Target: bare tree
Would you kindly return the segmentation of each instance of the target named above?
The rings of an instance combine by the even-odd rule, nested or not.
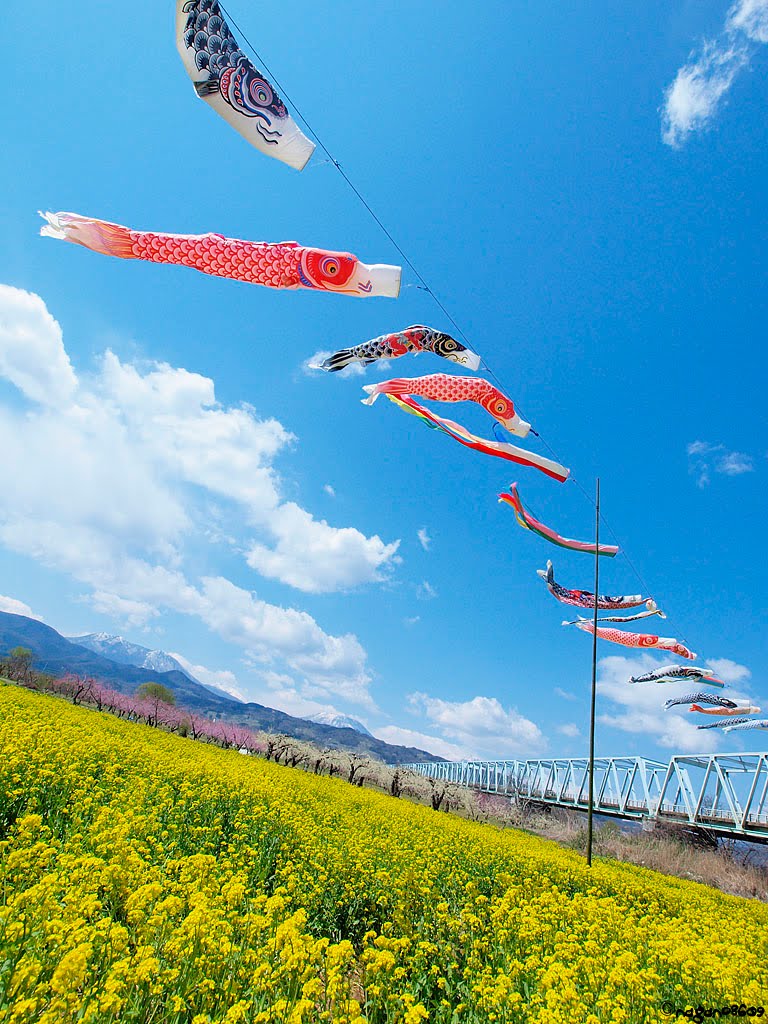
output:
[[[348,759],[347,780],[348,783],[362,786],[366,776],[366,772],[373,766],[368,755],[355,752],[347,752]]]

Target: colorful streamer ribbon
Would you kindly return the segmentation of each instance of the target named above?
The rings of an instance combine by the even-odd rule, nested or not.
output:
[[[398,396],[387,394],[386,397],[405,411],[417,416],[427,425],[443,432],[466,447],[479,451],[485,454],[501,458],[540,470],[546,475],[561,482],[566,480],[570,471],[556,462],[512,445],[480,438],[472,434],[462,426],[452,421],[444,419],[435,415],[408,396]]]
[[[499,495],[499,501],[507,504],[513,508],[517,520],[520,526],[537,534],[551,543],[567,549],[587,553],[595,554],[595,544],[562,537],[553,530],[539,521],[524,509],[517,490],[517,484],[513,482],[510,486],[510,493],[503,493]],[[613,557],[620,551],[617,546],[600,544],[596,553],[601,556]]]

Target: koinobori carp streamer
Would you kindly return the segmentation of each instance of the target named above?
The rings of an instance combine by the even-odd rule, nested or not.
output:
[[[599,622],[605,622],[626,623],[654,616],[658,616],[662,618],[666,618],[666,614],[658,608],[651,610],[647,610],[630,615],[624,616],[601,616],[596,620]],[[576,624],[576,621],[562,623],[565,624]]]
[[[584,542],[570,539],[561,536],[531,515],[523,506],[517,490],[517,484],[510,484],[510,492],[499,494],[499,502],[509,505],[513,510],[518,523],[525,529],[537,534],[552,543],[561,547],[580,552],[595,554],[595,544],[591,542]],[[601,556],[613,557],[618,553],[619,547],[600,544],[596,553]]]
[[[65,212],[41,214],[47,222],[41,229],[41,235],[73,242],[97,252],[122,258],[186,266],[214,276],[281,289],[304,288],[357,296],[377,296],[398,297],[402,268],[385,264],[366,265],[351,254],[304,246],[294,241],[274,243],[248,241],[228,238],[218,234],[189,235],[139,231],[108,222]]]
[[[747,723],[751,726],[755,727],[759,727],[759,722],[757,722],[745,717],[738,717],[740,718],[724,719],[709,723],[701,724],[697,726],[697,730],[704,730],[728,727],[729,730],[736,727]]]
[[[196,93],[232,127],[258,150],[283,162],[298,170],[302,170],[316,147],[301,131],[288,112],[274,87],[243,53],[223,16],[219,3],[214,0],[176,0],[176,44],[185,68],[193,83]]]
[[[433,401],[454,403],[468,401],[478,404],[511,433],[525,438],[530,430],[530,424],[520,418],[515,409],[513,402],[496,387],[482,378],[468,377],[446,374],[433,374],[414,378],[396,378],[374,384],[364,385],[362,389],[368,392],[368,397],[360,401],[371,406],[381,394],[403,398],[417,397]]]
[[[722,723],[723,731],[727,733],[733,731],[744,731],[754,729],[759,729],[763,730],[768,729],[768,719],[760,720],[749,720],[745,722],[741,722],[737,723],[733,721],[729,721]]]
[[[667,650],[680,656],[694,661],[697,656],[676,639],[647,634],[641,634],[617,629],[610,627],[594,627],[593,622],[588,619],[580,618],[572,623],[563,623],[563,625],[574,625],[579,629],[590,634],[595,633],[601,639],[626,646],[647,649],[658,649]]]
[[[583,608],[595,608],[595,595],[591,592],[566,588],[555,582],[553,564],[549,559],[546,570],[536,570],[538,575],[544,580],[551,594],[562,603]],[[656,603],[651,598],[644,598],[640,595],[627,595],[619,596],[597,595],[597,609],[610,610],[629,609],[645,605],[648,610],[656,610]],[[512,485],[515,490],[516,495],[516,485]]]
[[[667,699],[664,706],[667,711],[673,706],[687,704],[706,704],[715,706],[718,710],[715,713],[725,713],[722,709],[728,709],[737,713],[739,712],[739,703],[723,696],[706,692],[698,692],[679,697]],[[630,682],[635,681],[631,678]]]
[[[427,426],[441,431],[464,446],[488,455],[505,459],[521,465],[537,469],[546,475],[561,482],[566,481],[570,471],[558,463],[516,446],[502,442],[492,441],[478,437],[459,424],[437,416],[408,396],[399,397],[388,393],[386,397],[397,406],[420,419]]]
[[[318,368],[333,372],[341,370],[355,362],[368,365],[382,359],[393,359],[407,354],[432,353],[471,370],[478,370],[481,361],[480,356],[470,350],[449,335],[424,325],[413,325],[398,332],[382,335],[364,343],[337,351],[320,363]]]
[[[697,703],[693,703],[689,709],[689,712],[696,712],[708,715],[726,715],[730,716],[741,715],[750,715],[760,713],[761,708],[748,703],[743,706],[739,704],[736,708],[713,707],[703,707]],[[716,725],[725,723],[714,723]]]
[[[634,683],[652,682],[656,683],[676,681],[683,679],[688,679],[722,687],[726,684],[714,676],[714,669],[694,666],[668,665],[647,672],[639,675],[630,677],[629,682]],[[683,702],[688,702],[688,698],[682,698]]]

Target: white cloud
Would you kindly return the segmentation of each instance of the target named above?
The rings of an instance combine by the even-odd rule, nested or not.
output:
[[[411,627],[419,623],[421,620],[420,616],[416,615],[417,616],[406,617],[403,621],[406,626]]]
[[[33,404],[27,412],[0,408],[0,438],[6,471],[16,480],[15,494],[0,499],[0,521],[18,542],[21,533],[46,533],[91,528],[123,541],[123,550],[138,546],[172,561],[186,536],[199,533],[204,516],[202,497],[230,500],[240,531],[246,525],[263,536],[241,541],[252,567],[287,584],[309,592],[327,592],[382,580],[395,564],[398,543],[366,536],[353,527],[336,528],[290,502],[281,501],[281,482],[271,463],[296,438],[274,419],[259,419],[251,407],[221,408],[216,401],[213,380],[180,368],[155,363],[143,368],[123,363],[108,350],[93,378],[77,381],[64,349],[60,329],[39,297],[3,285],[0,291],[0,374],[18,387]]]
[[[375,582],[386,578],[382,570],[390,569],[400,560],[395,557],[400,541],[388,545],[377,536],[367,537],[355,528],[332,528],[327,522],[315,520],[312,515],[290,501],[282,505],[279,513],[270,524],[270,531],[277,541],[274,549],[254,542],[247,551],[247,563],[265,577],[277,579],[305,592],[321,593],[350,588],[363,582]]]
[[[8,613],[23,616],[42,621],[42,617],[35,614],[27,604],[19,600],[4,595],[0,595],[0,612]]]
[[[692,53],[688,63],[679,69],[673,82],[666,91],[662,117],[662,137],[664,142],[673,147],[680,147],[692,132],[706,128],[710,124],[737,75],[750,64],[757,46],[768,42],[768,0],[737,0],[728,10],[723,28],[717,39],[704,42],[698,52]]]
[[[566,723],[558,726],[557,731],[562,734],[568,737],[574,738],[580,736],[580,731],[578,727],[575,723]]]
[[[728,475],[740,475],[744,473],[753,471],[754,467],[751,457],[739,452],[728,452],[719,460],[716,468],[718,472]]]
[[[339,710],[333,705],[305,696],[296,685],[295,680],[286,674],[272,671],[265,671],[258,674],[266,685],[266,691],[260,691],[252,698],[271,707],[298,718],[308,718],[313,715],[323,712],[339,714]]]
[[[40,404],[53,406],[70,398],[77,388],[77,380],[63,345],[61,327],[50,314],[39,296],[19,289],[0,284],[0,376],[10,381],[28,398]]]
[[[371,730],[377,738],[389,743],[416,748],[449,760],[461,760],[473,757],[472,749],[451,743],[439,737],[413,730],[406,729],[395,726],[387,726]]]
[[[424,580],[421,584],[418,585],[416,591],[417,597],[423,600],[430,600],[436,598],[438,595],[437,591],[428,581]]]
[[[192,602],[197,605],[197,613],[210,628],[225,639],[243,648],[258,662],[266,666],[281,660],[302,682],[302,691],[306,697],[336,696],[371,708],[375,707],[369,692],[370,676],[366,667],[366,653],[354,635],[333,636],[325,633],[308,613],[291,608],[287,609],[268,604],[223,578],[204,578],[202,593],[190,595]]]
[[[240,689],[237,678],[231,670],[212,670],[202,665],[194,664],[177,652],[167,652],[180,663],[187,673],[204,685],[215,687],[241,700],[247,700]]]
[[[322,350],[316,352],[302,363],[302,369],[305,374],[310,375],[318,372],[325,372],[321,367],[321,363],[333,354],[330,350]],[[339,371],[335,371],[333,375],[343,378],[365,375],[365,368],[362,363],[356,361],[349,364]]]
[[[723,444],[714,444],[698,440],[687,445],[687,452],[689,460],[689,471],[696,476],[697,485],[702,488],[710,483],[712,472],[728,476],[734,476],[753,471],[754,467],[752,457],[742,452],[727,450]]]
[[[709,659],[707,663],[709,667],[713,668],[718,676],[727,684],[737,684],[743,682],[751,678],[751,671],[745,666],[726,658],[719,659]]]
[[[426,527],[422,527],[417,531],[417,535],[422,548],[426,551],[428,551],[432,542],[432,538],[428,534]]]
[[[768,0],[738,0],[729,10],[727,18],[727,31],[732,32],[742,31],[752,41],[763,44],[768,43]]]
[[[130,627],[137,626],[144,626],[150,619],[159,616],[158,611],[150,604],[120,597],[114,594],[96,590],[86,601],[99,613],[105,615]]]
[[[559,687],[554,687],[554,693],[563,699],[570,701],[576,701],[580,698],[575,694],[569,691],[566,691]]]
[[[697,726],[707,722],[702,717],[688,712],[684,704],[665,711],[664,704],[668,698],[682,696],[700,689],[706,689],[706,684],[684,679],[673,683],[656,684],[652,683],[629,684],[630,676],[641,674],[666,663],[648,654],[636,657],[610,656],[600,660],[597,687],[601,708],[605,698],[619,707],[618,713],[612,711],[599,713],[598,720],[602,723],[625,732],[644,735],[659,746],[683,753],[708,753],[716,750],[722,738],[718,730],[698,730]],[[729,689],[728,696],[736,700],[745,696]],[[709,665],[722,664],[724,660],[714,659]]]
[[[336,498],[336,493],[334,488],[329,484],[325,484],[323,488],[326,494],[327,494],[332,498]]]
[[[281,481],[271,463],[295,438],[275,419],[259,419],[251,407],[223,408],[216,403],[212,380],[165,364],[126,365],[108,351],[93,376],[76,378],[64,350],[60,330],[39,297],[5,286],[0,289],[0,375],[16,386],[28,400],[26,409],[0,408],[0,444],[6,474],[15,484],[0,491],[0,544],[78,579],[90,588],[89,600],[100,612],[139,626],[166,609],[191,615],[265,664],[279,664],[294,674],[298,685],[371,706],[365,652],[354,635],[329,635],[304,611],[272,605],[225,579],[211,575],[194,582],[187,578],[186,565],[208,565],[211,499],[220,505],[215,536],[231,536],[267,574],[310,591],[326,591],[381,579],[396,559],[397,541],[388,544],[351,528],[337,529],[280,497]],[[248,535],[254,530],[277,540],[274,549]],[[228,518],[226,533],[220,520]]]
[[[521,715],[514,709],[506,710],[496,698],[477,696],[470,700],[461,702],[452,702],[417,692],[409,696],[409,702],[412,708],[423,713],[430,722],[439,728],[445,739],[457,743],[474,756],[500,757],[521,756],[530,757],[540,753],[544,746],[544,739],[538,726]]]

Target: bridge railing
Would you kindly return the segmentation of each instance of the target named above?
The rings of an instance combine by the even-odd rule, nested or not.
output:
[[[746,754],[677,755],[667,763],[639,757],[611,757],[594,759],[594,810],[598,813],[620,817],[684,822],[729,834],[768,839],[768,753]],[[586,811],[588,804],[588,778],[589,762],[587,758],[539,758],[492,761],[471,760],[454,762],[420,763],[400,766],[436,779],[519,799],[525,799]]]

